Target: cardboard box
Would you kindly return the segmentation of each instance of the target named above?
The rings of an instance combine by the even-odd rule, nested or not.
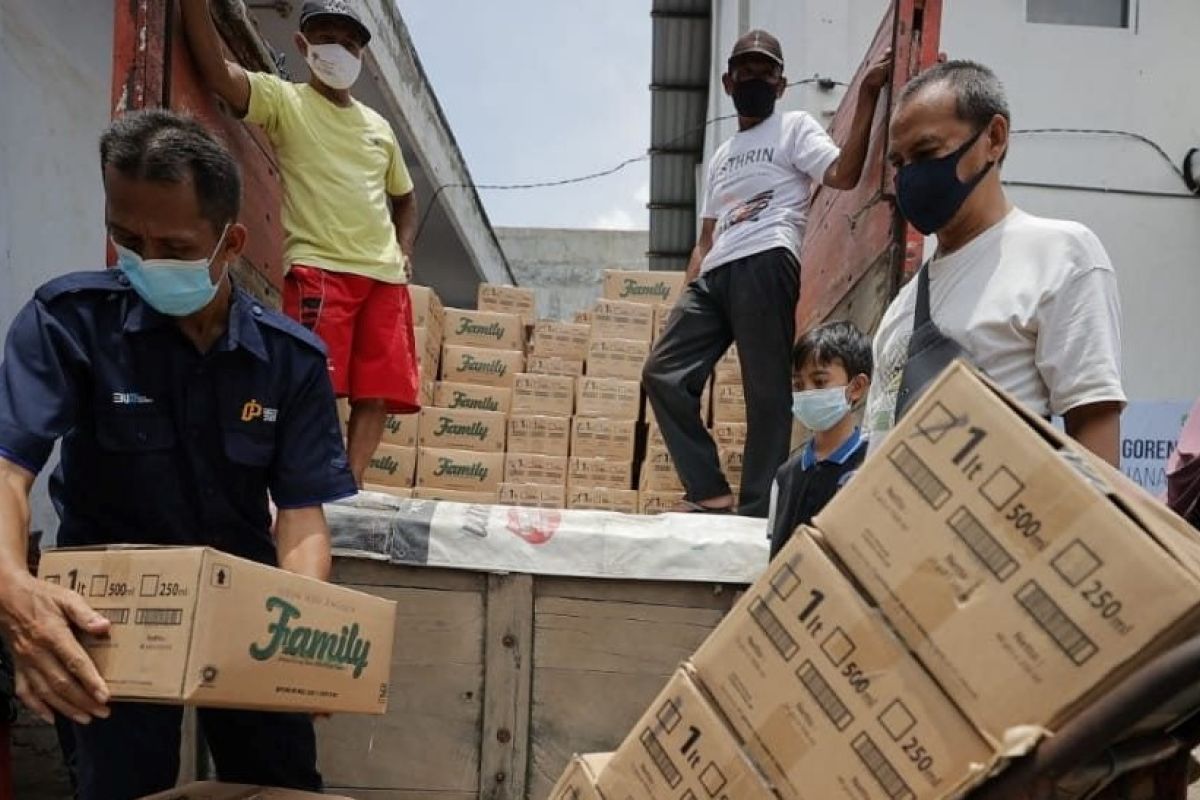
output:
[[[638,492],[631,489],[617,489],[605,487],[569,486],[567,493],[567,508],[579,510],[593,510],[632,514],[638,513]]]
[[[571,438],[571,419],[566,417],[526,414],[514,414],[509,418],[508,435],[508,453],[531,454],[538,454],[564,457],[569,455]]]
[[[654,515],[673,511],[685,497],[684,492],[647,490],[641,490],[639,494],[639,502],[638,513],[645,515]]]
[[[363,475],[364,483],[401,488],[412,487],[416,465],[416,449],[412,447],[403,447],[387,444],[380,444],[372,456]]]
[[[716,384],[713,391],[712,408],[712,419],[714,424],[725,422],[746,422],[747,416],[743,386],[739,383],[734,384]]]
[[[618,489],[630,489],[632,485],[632,464],[627,461],[616,461],[604,458],[572,456],[569,461],[568,487],[602,487]]]
[[[685,285],[685,273],[681,271],[649,270],[611,270],[604,270],[603,279],[603,298],[610,300],[618,300],[645,304],[654,306],[665,305],[674,305],[678,300]]]
[[[579,311],[574,313],[572,317],[572,321],[577,324],[585,324],[590,326],[592,321],[592,314],[590,310],[586,310],[584,311]]]
[[[446,345],[443,352],[442,375],[443,380],[448,382],[467,383],[508,388],[512,388],[516,375],[524,370],[524,355],[519,351],[509,351],[451,345]]]
[[[746,440],[747,425],[744,421],[739,423],[731,422],[718,422],[713,424],[712,429],[713,438],[718,447],[744,449]]]
[[[362,491],[372,492],[386,494],[397,498],[406,499],[412,498],[413,487],[400,487],[366,483],[362,488]]]
[[[716,384],[743,384],[741,365],[736,344],[730,346],[723,356],[719,359],[714,369],[713,376]]]
[[[491,505],[496,503],[498,498],[498,490],[467,491],[450,489],[439,487],[423,487],[417,486],[412,491],[412,499],[483,505]]]
[[[414,328],[414,347],[418,360],[418,364],[432,375],[436,376],[443,340],[441,328]]]
[[[566,359],[558,356],[543,356],[534,354],[528,358],[528,372],[537,374],[560,375],[579,377],[583,375],[585,366],[583,360]]]
[[[504,453],[487,453],[463,450],[420,447],[418,453],[416,486],[420,488],[448,489],[476,493],[490,492],[494,496],[502,479],[504,464]],[[419,495],[414,491],[414,498]]]
[[[816,543],[807,529],[801,529],[693,656],[692,663],[701,684],[710,692],[750,755],[785,800],[855,798],[871,800],[947,798],[985,775],[994,753],[886,625],[881,614],[860,597],[854,585]]]
[[[524,351],[524,327],[518,315],[505,313],[464,309],[448,308],[445,312],[445,325],[444,342],[448,345],[455,345],[511,351]]]
[[[1052,731],[1115,681],[1182,638],[1195,634],[1200,613],[1200,549],[1193,529],[1138,488],[959,362],[943,373],[815,522],[916,654],[977,727],[997,742],[1016,726],[1041,726]]]
[[[615,300],[599,300],[592,311],[592,337],[597,338],[626,339],[644,341],[650,341],[653,335],[654,307],[640,303]]]
[[[744,459],[744,450],[740,448],[718,448],[719,461],[723,473],[730,484],[741,484],[742,480]]]
[[[529,326],[536,318],[536,296],[532,289],[483,283],[479,286],[477,294],[477,308],[482,311],[487,311],[514,314],[520,318],[522,326]]]
[[[650,351],[650,343],[645,341],[593,338],[589,345],[585,369],[587,376],[601,378],[615,378],[640,382],[643,367]]]
[[[556,357],[572,361],[581,361],[586,358],[591,330],[591,325],[544,320],[540,320],[534,324],[531,339],[530,353],[537,356]]]
[[[600,794],[596,784],[599,776],[611,758],[612,753],[601,754],[575,755],[551,791],[547,800],[606,800]]]
[[[444,309],[440,300],[434,291],[428,287],[412,285],[408,286],[412,309],[413,324],[414,328],[429,328],[441,332],[444,325]]]
[[[435,381],[431,379],[421,381],[418,399],[420,407],[434,405]]]
[[[638,487],[643,490],[672,492],[678,494],[683,492],[685,488],[682,483],[670,454],[665,447],[656,447],[648,446],[645,458],[642,464]]]
[[[553,485],[502,483],[499,490],[498,504],[514,505],[532,508],[555,509],[562,509],[566,507],[566,488],[561,485]]]
[[[656,306],[654,312],[653,342],[659,340],[665,331],[671,315],[674,306]]]
[[[352,800],[348,797],[313,793],[290,789],[222,783],[205,781],[192,783],[176,788],[144,797],[140,800]]]
[[[658,427],[657,422],[651,419],[648,424],[647,429],[647,448],[666,448],[665,440],[662,435],[661,428]]]
[[[608,800],[679,800],[683,798],[703,798],[707,800],[777,800],[761,774],[742,752],[735,737],[696,683],[684,669],[679,669],[605,766],[597,781],[602,796]],[[812,796],[821,800],[834,800],[828,796]]]
[[[575,417],[571,424],[571,454],[583,457],[600,457],[633,463],[637,424],[634,420],[618,420],[599,418]]]
[[[641,400],[641,387],[639,381],[585,376],[579,379],[576,388],[576,415],[584,417],[599,417],[622,420],[638,420]]]
[[[565,487],[567,479],[568,457],[528,453],[515,453],[510,451],[506,456],[504,482],[514,484],[532,484]]]
[[[507,415],[499,412],[435,408],[424,408],[420,413],[419,447],[468,450],[483,452],[504,452],[506,441]]]
[[[411,448],[416,447],[419,428],[419,414],[390,414],[385,417],[384,426],[381,443],[395,446]]]
[[[575,378],[568,376],[521,373],[516,376],[513,391],[513,413],[538,414],[569,417],[574,413],[575,393]]]
[[[41,579],[76,591],[113,624],[107,637],[79,636],[114,699],[216,707],[305,712],[356,712],[378,714],[386,712],[396,611],[394,602],[242,559],[207,547],[124,547],[50,550],[41,556]]]
[[[465,383],[437,382],[432,405],[442,408],[497,412],[506,414],[511,411],[512,391],[508,388]]]

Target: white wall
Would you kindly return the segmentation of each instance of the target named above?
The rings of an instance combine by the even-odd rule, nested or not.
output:
[[[36,0],[4,0],[0,5],[0,92],[5,104],[0,119],[0,331],[6,332],[15,314],[41,283],[63,272],[101,267],[104,263],[103,193],[101,188],[97,139],[110,117],[109,105],[112,56],[113,4],[110,0]],[[44,493],[44,476],[35,494],[33,528],[51,534],[57,524]]]
[[[1195,50],[1196,32],[1200,30],[1200,3],[1190,0],[1133,0],[1135,25],[1129,30],[1026,23],[1024,0],[946,0],[941,45],[948,56],[978,60],[994,68],[1006,85],[1016,128],[1104,128],[1137,131],[1160,143],[1177,165],[1189,148],[1200,146],[1200,62]],[[1189,400],[1200,395],[1200,350],[1192,321],[1200,308],[1200,198],[1174,199],[1010,186],[1012,199],[1032,213],[1080,220],[1098,233],[1117,267],[1122,291],[1126,388],[1132,400]],[[848,81],[865,51],[887,4],[886,0],[717,0],[714,16],[714,80],[719,80],[729,50],[738,33],[739,5],[750,27],[764,27],[781,38],[791,81],[817,73]],[[1162,192],[1184,192],[1182,182],[1148,146],[1117,137],[1073,136],[1016,136],[1003,174],[1008,181],[1083,185]],[[819,115],[835,106],[841,95],[798,86],[785,97],[784,108],[799,107]],[[710,127],[707,153],[734,131],[731,121]],[[709,117],[733,112],[730,101],[714,86]]]

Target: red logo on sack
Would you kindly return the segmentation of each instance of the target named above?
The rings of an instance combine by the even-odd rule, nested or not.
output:
[[[562,514],[556,511],[513,507],[509,509],[507,528],[514,535],[533,545],[540,545],[549,541],[559,529],[562,519]]]

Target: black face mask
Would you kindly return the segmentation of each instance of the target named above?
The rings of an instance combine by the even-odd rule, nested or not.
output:
[[[949,223],[976,187],[996,163],[991,161],[975,176],[965,183],[958,178],[957,167],[964,155],[976,142],[984,132],[985,128],[979,131],[960,147],[946,156],[908,164],[898,170],[895,180],[897,200],[902,215],[921,233],[927,235],[933,234]]]
[[[732,97],[735,108],[738,114],[743,117],[758,119],[764,119],[772,115],[776,101],[776,88],[774,84],[762,79],[749,79],[734,83],[732,91]]]

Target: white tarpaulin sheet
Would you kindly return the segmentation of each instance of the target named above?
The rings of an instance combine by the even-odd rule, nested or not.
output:
[[[394,563],[473,570],[603,578],[732,583],[752,583],[766,567],[769,549],[764,520],[725,515],[675,514],[644,516],[581,510],[551,510],[404,499],[367,492],[325,507],[337,554],[382,559]]]

